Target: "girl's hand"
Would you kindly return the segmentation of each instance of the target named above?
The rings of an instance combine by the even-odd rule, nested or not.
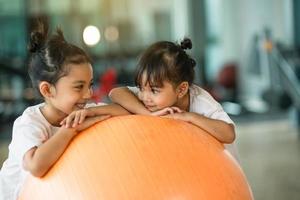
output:
[[[73,138],[74,137],[80,132],[88,128],[98,122],[102,121],[111,117],[111,115],[100,115],[93,117],[89,117],[84,120],[81,124],[79,124],[75,127],[71,127],[61,126],[61,129],[64,129],[64,133],[65,133],[69,135]]]
[[[87,109],[83,109],[75,111],[74,111],[71,113],[64,119],[60,123],[60,125],[65,126],[67,128],[75,127],[80,124],[84,121],[86,117],[90,117],[94,116],[94,113]]]
[[[150,115],[157,116],[163,116],[176,113],[181,113],[183,112],[180,108],[176,107],[168,107],[163,109],[150,113],[152,114]]]
[[[79,132],[80,132],[89,127],[93,125],[98,122],[102,121],[111,117],[110,115],[98,115],[100,116],[90,117],[86,118],[83,123],[79,124],[76,128],[76,131]]]

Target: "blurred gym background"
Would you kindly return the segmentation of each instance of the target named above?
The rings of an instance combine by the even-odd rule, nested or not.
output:
[[[299,143],[300,123],[300,87],[299,83],[300,73],[300,1],[294,0],[137,0],[0,0],[0,167],[7,156],[7,149],[11,136],[11,128],[14,120],[28,106],[36,102],[27,73],[28,54],[26,49],[29,34],[35,19],[40,18],[48,21],[53,31],[58,25],[62,28],[68,41],[83,47],[91,56],[93,61],[95,86],[93,100],[108,102],[107,94],[112,87],[123,85],[133,85],[133,75],[139,53],[150,44],[159,40],[179,41],[186,36],[193,40],[193,49],[189,52],[197,61],[195,82],[207,90],[220,102],[236,123],[237,131],[237,143],[240,156],[240,162],[252,188],[256,200],[300,199],[300,147]]]

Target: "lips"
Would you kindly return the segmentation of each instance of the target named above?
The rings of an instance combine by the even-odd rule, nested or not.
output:
[[[80,103],[76,104],[76,107],[80,108],[78,109],[83,109],[85,107],[86,103]]]
[[[154,110],[155,108],[155,106],[147,105],[144,106],[149,110]]]

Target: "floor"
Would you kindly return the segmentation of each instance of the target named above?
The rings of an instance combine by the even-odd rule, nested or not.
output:
[[[239,151],[241,164],[247,177],[255,198],[257,200],[280,200],[284,199],[293,200],[300,200],[300,138],[298,135],[296,130],[288,118],[272,118],[272,120],[262,119],[264,120],[236,120],[238,138],[236,141]],[[7,125],[6,129],[1,129],[0,146],[0,166],[7,154],[7,147],[9,139],[10,125]],[[2,133],[6,131],[7,135]]]
[[[276,120],[259,122],[245,123],[238,123],[237,130],[238,135],[237,144],[239,151],[242,167],[252,188],[253,193],[256,200],[280,200],[284,199],[295,200],[300,200],[300,138],[295,128],[290,121],[281,119],[282,120]]]

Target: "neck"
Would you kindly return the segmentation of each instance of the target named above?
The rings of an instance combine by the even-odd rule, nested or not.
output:
[[[59,111],[52,106],[46,103],[45,105],[40,108],[41,112],[45,118],[51,125],[56,126],[60,126],[60,123],[67,115]]]

